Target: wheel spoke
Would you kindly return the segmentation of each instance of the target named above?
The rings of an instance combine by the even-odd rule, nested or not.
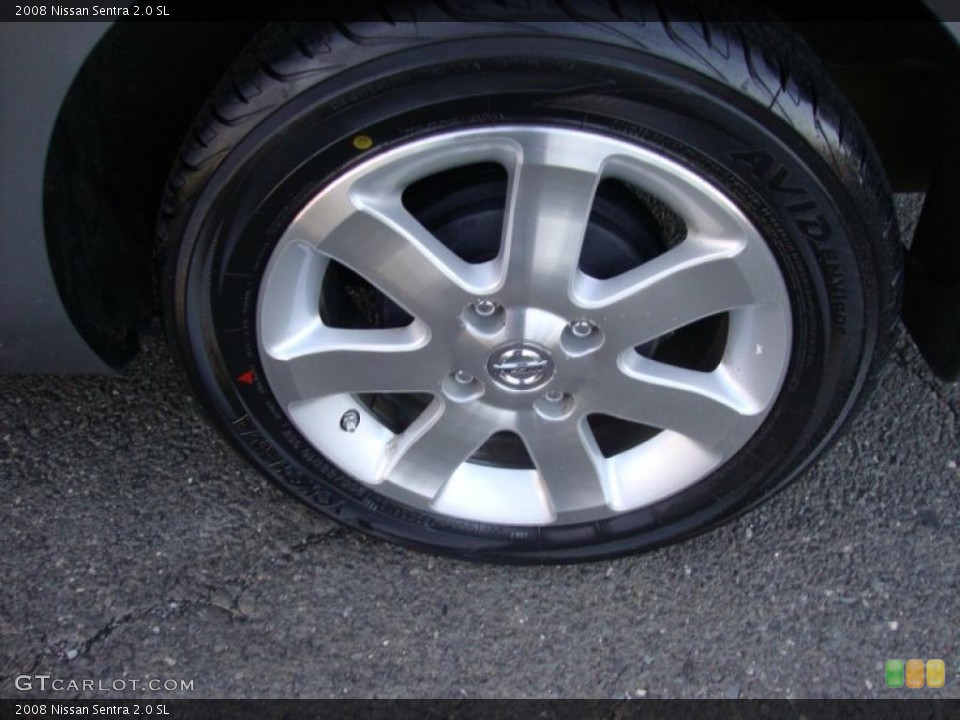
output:
[[[311,332],[268,350],[273,361],[271,382],[283,397],[311,398],[341,393],[376,392],[437,392],[445,372],[445,366],[438,352],[431,347],[424,327],[417,323],[406,328],[377,330],[346,330],[316,325]]]
[[[540,475],[554,510],[557,514],[590,508],[603,507],[607,502],[605,494],[606,479],[606,463],[584,418],[571,417],[565,420],[545,420],[531,413],[519,422],[518,431]]]
[[[605,155],[591,147],[578,146],[569,138],[559,136],[552,142],[543,142],[542,138],[523,138],[521,153],[513,169],[509,190],[504,228],[504,250],[507,263],[505,297],[512,302],[564,309],[569,305],[569,290],[577,269],[587,225]]]
[[[383,473],[390,482],[425,497],[434,498],[462,464],[497,430],[493,415],[470,403],[462,404],[437,398],[396,440],[385,459]]]
[[[336,203],[320,203],[307,209],[293,224],[288,232],[295,238],[311,242],[325,255],[347,266],[385,294],[409,313],[433,326],[451,322],[461,308],[474,297],[487,293],[495,286],[496,278],[491,268],[468,264],[453,253],[419,223],[403,206],[398,196],[379,197],[341,189],[342,200]],[[328,212],[331,204],[340,212],[336,214]]]
[[[612,328],[606,334],[612,350],[618,352],[628,347],[637,346],[706,317],[757,302],[756,281],[747,274],[750,269],[745,246],[724,241],[712,243],[686,241],[670,251],[622,275],[603,281],[583,276],[579,278],[575,292],[579,303],[594,310],[599,324]]]
[[[763,409],[723,365],[711,373],[698,372],[656,362],[632,353],[621,364],[622,370],[608,373],[592,388],[586,400],[591,412],[602,413],[661,429],[672,430],[711,448],[722,449],[727,439],[741,437],[758,423],[759,414]]]

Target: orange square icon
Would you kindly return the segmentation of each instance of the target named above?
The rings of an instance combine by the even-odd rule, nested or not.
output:
[[[927,686],[930,688],[942,688],[945,683],[945,662],[941,659],[929,659],[926,665],[926,672]]]
[[[909,659],[906,663],[905,683],[908,688],[922,688],[924,685],[924,661],[920,659]]]

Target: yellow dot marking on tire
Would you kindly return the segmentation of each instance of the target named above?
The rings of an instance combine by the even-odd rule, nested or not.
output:
[[[358,150],[367,150],[373,146],[373,140],[369,136],[360,134],[354,137],[353,142],[353,146]]]

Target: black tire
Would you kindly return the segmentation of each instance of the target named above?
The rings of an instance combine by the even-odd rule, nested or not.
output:
[[[187,138],[168,185],[158,229],[167,328],[194,389],[222,432],[272,481],[322,513],[358,530],[408,546],[483,560],[541,562],[586,560],[646,550],[682,540],[729,520],[784,487],[833,441],[874,377],[888,347],[899,307],[901,257],[891,199],[879,162],[861,125],[818,61],[799,39],[779,24],[744,23],[713,4],[655,3],[534,2],[530,11],[492,5],[480,16],[451,3],[417,2],[365,22],[276,24],[265,29],[234,64]],[[780,266],[793,308],[793,350],[778,401],[747,446],[699,483],[657,503],[595,522],[536,527],[481,523],[418,510],[387,498],[347,475],[312,448],[277,404],[258,358],[254,315],[261,275],[283,228],[317,190],[355,165],[359,159],[440,130],[533,121],[589,130],[654,149],[721,187],[760,230]],[[373,149],[359,151],[353,141],[359,132],[376,140]]]

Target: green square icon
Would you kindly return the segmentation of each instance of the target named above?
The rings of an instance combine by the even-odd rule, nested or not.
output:
[[[899,688],[904,686],[904,661],[897,659],[888,659],[885,664],[885,680],[887,687],[894,688]]]

